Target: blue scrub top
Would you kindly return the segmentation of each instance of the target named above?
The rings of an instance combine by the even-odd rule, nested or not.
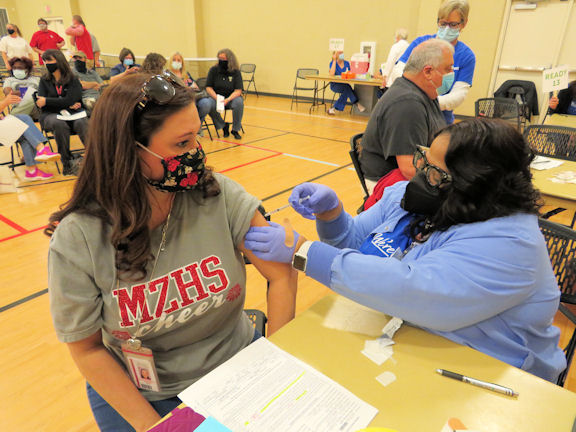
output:
[[[472,85],[476,60],[473,52],[467,45],[460,41],[458,41],[455,46],[454,61],[454,69],[455,77],[454,82],[461,81]],[[398,61],[406,63],[413,49],[424,41],[437,37],[434,33],[433,35],[425,35],[417,38],[412,42]],[[454,118],[453,111],[443,111],[444,116],[448,124],[454,123]]]
[[[338,63],[336,63],[335,74],[336,75],[340,75],[344,72],[347,72],[351,70],[350,64],[348,61],[344,60],[344,66],[342,69]],[[332,60],[329,65],[330,70],[334,61]]]

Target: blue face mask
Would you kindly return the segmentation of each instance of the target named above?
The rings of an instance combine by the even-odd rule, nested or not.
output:
[[[455,77],[455,73],[454,72],[450,72],[450,73],[444,75],[442,80],[442,84],[437,90],[438,95],[443,95],[449,92],[454,82]]]
[[[343,53],[342,52],[339,56],[339,60],[345,60],[345,57]]]
[[[133,59],[129,59],[125,58],[123,62],[125,66],[132,66],[134,64],[134,60]]]
[[[440,39],[444,40],[448,42],[451,42],[455,40],[459,37],[460,31],[459,29],[452,29],[448,26],[446,26],[438,29],[437,34],[437,38]]]

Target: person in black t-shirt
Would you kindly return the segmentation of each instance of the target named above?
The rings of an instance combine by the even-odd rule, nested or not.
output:
[[[224,96],[224,105],[226,110],[232,110],[233,117],[232,134],[236,139],[241,139],[240,131],[242,128],[242,121],[244,105],[242,96],[243,88],[243,84],[242,77],[237,59],[233,52],[228,49],[221,49],[218,53],[218,64],[212,67],[209,71],[206,84],[206,91],[210,97],[201,99],[197,103],[200,119],[202,122],[208,113],[212,119],[216,130],[223,130],[224,137],[228,137],[230,133],[229,129],[229,125],[225,123],[217,109],[217,95]]]

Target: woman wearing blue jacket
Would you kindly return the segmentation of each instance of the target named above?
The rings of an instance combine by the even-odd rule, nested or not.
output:
[[[288,262],[292,260],[295,267],[338,293],[369,307],[400,318],[429,331],[478,350],[550,381],[555,381],[566,366],[564,354],[558,346],[559,330],[552,326],[560,295],[545,243],[538,226],[539,192],[532,187],[530,168],[533,155],[520,134],[512,127],[500,121],[473,119],[452,125],[440,132],[427,151],[418,148],[413,159],[417,172],[411,182],[401,182],[387,189],[381,201],[355,218],[346,213],[334,191],[323,185],[305,183],[295,188],[290,198],[291,205],[304,217],[316,219],[320,241],[309,242],[294,233],[296,240],[291,248],[285,245],[285,229],[277,225],[252,228],[246,236],[245,245],[262,259]]]

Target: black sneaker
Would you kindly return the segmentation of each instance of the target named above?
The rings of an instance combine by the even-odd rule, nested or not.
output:
[[[223,137],[229,137],[230,133],[229,132],[229,124],[225,124],[223,128]]]
[[[239,140],[243,137],[239,134],[239,132],[232,130],[232,132],[231,132],[235,139]]]
[[[63,175],[66,176],[77,176],[80,168],[80,165],[83,159],[84,158],[75,158],[70,161],[63,163]]]

